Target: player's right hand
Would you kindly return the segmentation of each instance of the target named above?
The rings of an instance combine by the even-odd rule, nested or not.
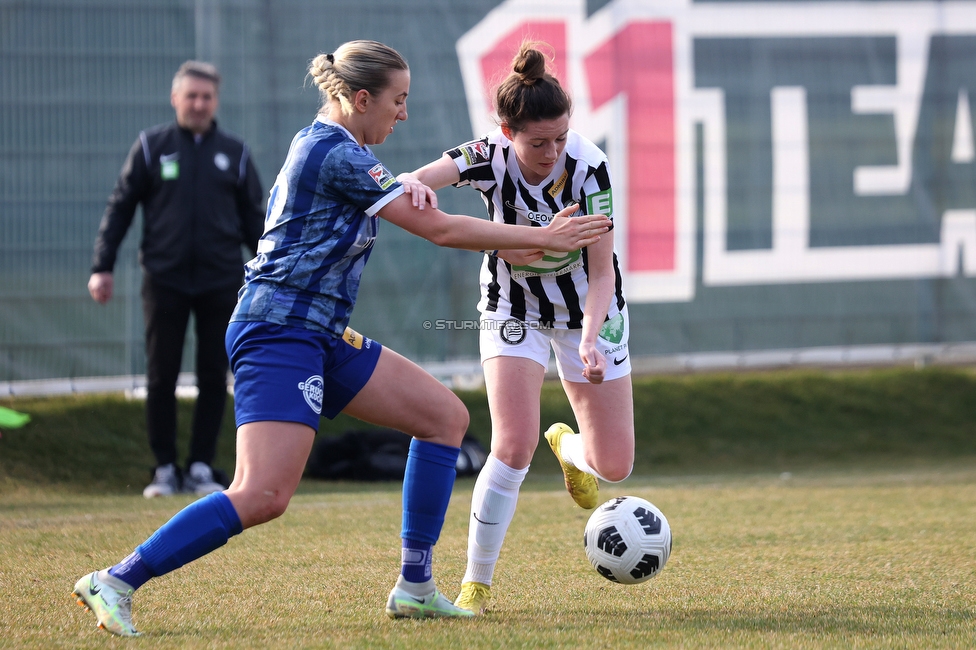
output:
[[[110,272],[100,272],[92,274],[88,282],[88,290],[93,299],[100,304],[105,304],[110,300],[113,294],[114,282],[113,274]]]
[[[606,369],[606,361],[602,353],[598,350],[593,342],[584,342],[579,345],[579,353],[584,365],[584,369],[582,373],[583,377],[591,384],[601,384],[604,380]]]
[[[554,216],[549,226],[545,228],[546,234],[551,237],[545,248],[549,250],[561,252],[571,252],[595,243],[600,240],[600,236],[610,230],[612,222],[609,218],[601,214],[569,217],[579,209],[575,204],[565,208]]]

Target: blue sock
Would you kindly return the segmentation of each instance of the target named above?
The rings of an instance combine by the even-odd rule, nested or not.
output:
[[[108,569],[109,574],[121,580],[131,586],[133,590],[137,589],[154,576],[149,568],[143,560],[140,554],[137,551],[132,553],[116,565]]]
[[[161,576],[205,555],[226,543],[229,538],[242,532],[242,524],[229,498],[222,492],[216,492],[194,502],[179,512],[137,548],[136,552],[153,576]]]
[[[406,581],[413,582],[426,582],[432,578],[432,544],[403,539],[402,544],[401,558],[402,562],[401,573]]]
[[[401,537],[404,541],[401,572],[405,579],[412,582],[423,582],[430,578],[431,547],[437,542],[445,517],[456,475],[456,464],[460,448],[413,439],[410,444],[403,485],[403,509]]]

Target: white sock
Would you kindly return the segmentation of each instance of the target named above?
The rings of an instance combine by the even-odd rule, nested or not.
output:
[[[433,578],[420,584],[408,581],[401,575],[398,578],[395,586],[411,595],[419,597],[423,597],[432,593],[436,588]]]
[[[502,544],[515,512],[520,485],[528,471],[528,467],[517,471],[489,455],[484,466],[480,471],[473,491],[468,543],[468,560],[463,582],[478,582],[490,586]]]
[[[560,445],[560,451],[564,460],[570,463],[580,470],[590,474],[605,482],[612,483],[616,483],[621,481],[609,481],[586,462],[583,449],[583,442],[581,434],[575,434],[571,435],[565,435],[561,438]]]
[[[560,452],[564,460],[570,463],[578,469],[585,472],[601,478],[597,472],[586,462],[583,447],[582,435],[578,434],[567,435],[562,436],[560,443]]]
[[[109,573],[108,569],[104,569],[97,572],[97,578],[102,582],[119,592],[123,593],[132,590],[132,586]]]

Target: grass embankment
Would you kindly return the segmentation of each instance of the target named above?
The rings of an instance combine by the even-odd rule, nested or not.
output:
[[[897,369],[836,372],[805,371],[636,378],[635,409],[637,448],[634,476],[783,471],[823,468],[877,466],[976,456],[976,375],[967,370],[938,368],[922,370]],[[32,415],[32,422],[24,428],[5,432],[0,440],[0,486],[55,484],[86,492],[131,494],[141,492],[153,463],[145,437],[144,403],[113,395],[80,395],[45,398],[2,399],[0,404]],[[559,384],[545,385],[542,397],[542,428],[555,421],[575,422]],[[487,445],[491,429],[484,391],[458,393],[471,411],[471,433]],[[229,404],[216,465],[231,471],[234,465],[233,405]],[[531,477],[559,472],[544,443],[535,455]],[[322,420],[321,436],[369,426],[342,415],[334,421]],[[179,405],[180,449],[185,451],[193,402],[183,399]]]

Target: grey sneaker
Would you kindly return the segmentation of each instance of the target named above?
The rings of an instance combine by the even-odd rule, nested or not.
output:
[[[155,470],[154,477],[151,483],[144,489],[143,494],[145,498],[152,498],[160,496],[171,496],[180,492],[180,477],[175,465],[171,463],[159,466]]]
[[[386,609],[387,615],[392,618],[439,618],[446,617],[469,618],[474,616],[474,612],[455,606],[450,600],[446,598],[435,588],[431,593],[418,597],[411,594],[400,587],[401,582],[399,578],[398,583],[390,593]]]
[[[200,496],[204,496],[215,492],[224,491],[224,486],[215,480],[212,468],[205,463],[197,461],[191,464],[187,473],[184,477],[183,486],[184,491],[194,493]]]
[[[121,581],[112,577],[100,579],[96,571],[79,579],[72,594],[78,605],[95,614],[97,619],[97,627],[119,636],[141,636],[134,627],[131,620],[132,588]]]

